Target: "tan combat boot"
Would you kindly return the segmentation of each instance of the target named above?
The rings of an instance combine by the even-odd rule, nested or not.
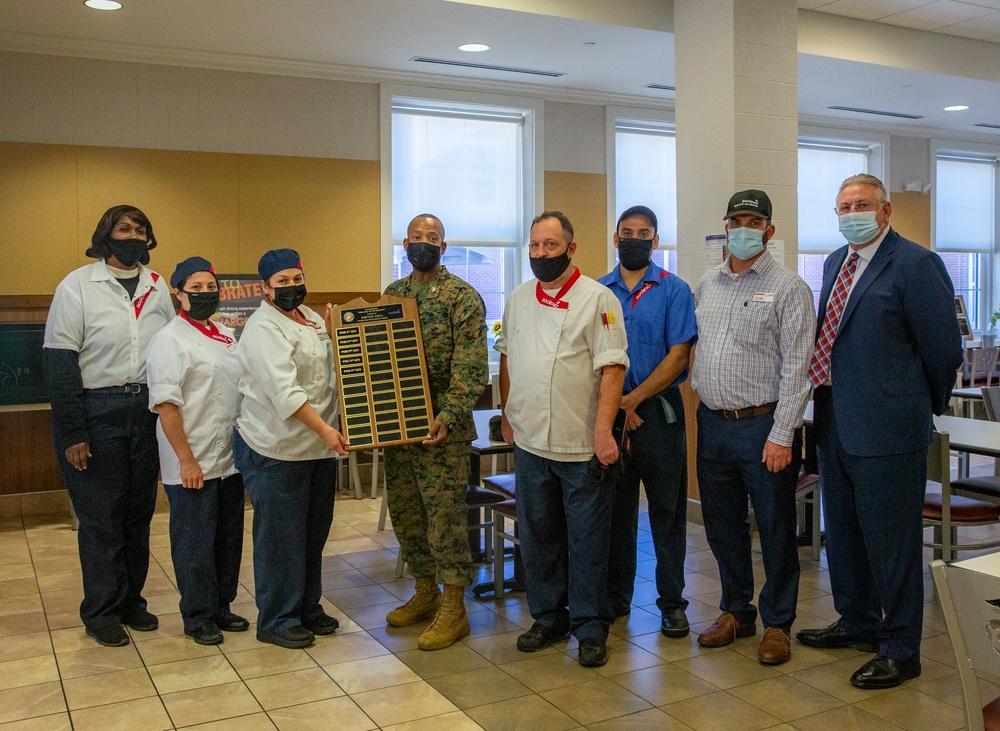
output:
[[[450,646],[471,632],[464,604],[464,587],[451,585],[446,585],[444,589],[444,598],[431,626],[421,634],[418,640],[418,647],[423,650],[438,650]]]
[[[387,613],[386,619],[389,625],[400,627],[408,626],[433,617],[437,614],[441,606],[442,594],[436,582],[431,578],[424,577],[415,579],[415,594],[403,605]]]

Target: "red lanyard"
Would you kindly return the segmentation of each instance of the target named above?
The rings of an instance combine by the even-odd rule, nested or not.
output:
[[[180,310],[180,315],[183,319],[192,325],[196,329],[204,335],[209,338],[222,343],[228,346],[233,343],[233,338],[221,333],[216,325],[209,319],[207,327],[196,321],[191,319],[184,310]]]
[[[562,300],[562,298],[579,278],[581,274],[580,270],[577,268],[568,280],[553,298],[549,297],[543,290],[540,282],[536,282],[536,297],[539,303],[548,307],[560,309],[569,309],[569,303]]]
[[[653,282],[646,281],[643,285],[638,291],[633,294],[631,302],[631,307],[634,308],[642,296],[647,292],[654,286]]]

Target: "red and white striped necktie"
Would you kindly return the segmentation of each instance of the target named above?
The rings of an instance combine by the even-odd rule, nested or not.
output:
[[[814,387],[820,387],[827,379],[830,372],[831,363],[830,359],[832,348],[844,310],[859,258],[857,252],[852,252],[842,269],[829,299],[823,326],[816,344],[816,349],[810,365],[808,376],[811,383]]]

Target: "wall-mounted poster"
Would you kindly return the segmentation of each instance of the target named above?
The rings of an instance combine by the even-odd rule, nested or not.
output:
[[[220,303],[216,314],[214,318],[234,331],[236,339],[239,339],[248,318],[259,306],[264,296],[261,279],[257,274],[250,275],[244,274],[217,274],[220,293]]]

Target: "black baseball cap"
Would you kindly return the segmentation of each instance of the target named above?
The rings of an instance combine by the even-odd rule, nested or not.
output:
[[[764,191],[756,189],[749,189],[735,193],[730,199],[727,212],[724,218],[728,218],[734,215],[742,213],[750,213],[760,215],[770,220],[772,216],[772,205],[768,196]]]

